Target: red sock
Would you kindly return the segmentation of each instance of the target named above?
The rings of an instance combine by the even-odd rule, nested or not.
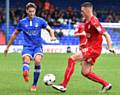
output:
[[[74,67],[76,62],[71,58],[68,58],[68,66],[67,67],[64,75],[64,79],[62,83],[63,86],[66,87],[74,71]]]
[[[86,77],[91,80],[99,83],[103,85],[103,86],[107,86],[109,83],[104,80],[95,74],[96,73],[91,72],[87,74]]]

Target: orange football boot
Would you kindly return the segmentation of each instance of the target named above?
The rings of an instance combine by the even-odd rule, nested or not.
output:
[[[23,75],[25,82],[28,82],[29,80],[29,71],[25,70],[24,72],[23,70]]]

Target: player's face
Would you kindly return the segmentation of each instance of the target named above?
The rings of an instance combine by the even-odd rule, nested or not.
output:
[[[33,18],[34,17],[36,13],[36,9],[32,7],[29,7],[26,11],[28,15],[28,17]]]
[[[81,7],[81,15],[86,18],[86,8],[85,7]]]
[[[92,10],[88,7],[81,7],[81,15],[85,18],[87,18],[89,15],[91,11],[89,10]]]

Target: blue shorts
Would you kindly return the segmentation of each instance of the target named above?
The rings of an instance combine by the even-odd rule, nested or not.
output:
[[[43,49],[41,45],[41,47],[37,46],[23,46],[22,57],[26,56],[26,55],[30,57],[32,59],[34,59],[37,54],[38,56],[38,54],[43,56]]]

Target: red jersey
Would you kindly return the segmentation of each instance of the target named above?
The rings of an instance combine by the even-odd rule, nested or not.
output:
[[[93,48],[93,49],[98,51],[100,54],[102,47],[102,34],[107,31],[105,31],[105,30],[100,23],[98,19],[94,16],[92,16],[89,22],[86,21],[84,22],[86,35],[88,40],[87,43],[87,47],[89,47]]]
[[[85,57],[86,61],[92,64],[94,64],[97,58],[101,53],[102,47],[102,34],[107,31],[105,31],[105,30],[100,23],[98,19],[94,16],[92,16],[90,20],[90,21],[87,22],[86,20],[84,23],[84,28],[85,30],[84,31],[86,32],[87,40],[86,47],[82,49],[81,50],[83,57],[84,59]]]

